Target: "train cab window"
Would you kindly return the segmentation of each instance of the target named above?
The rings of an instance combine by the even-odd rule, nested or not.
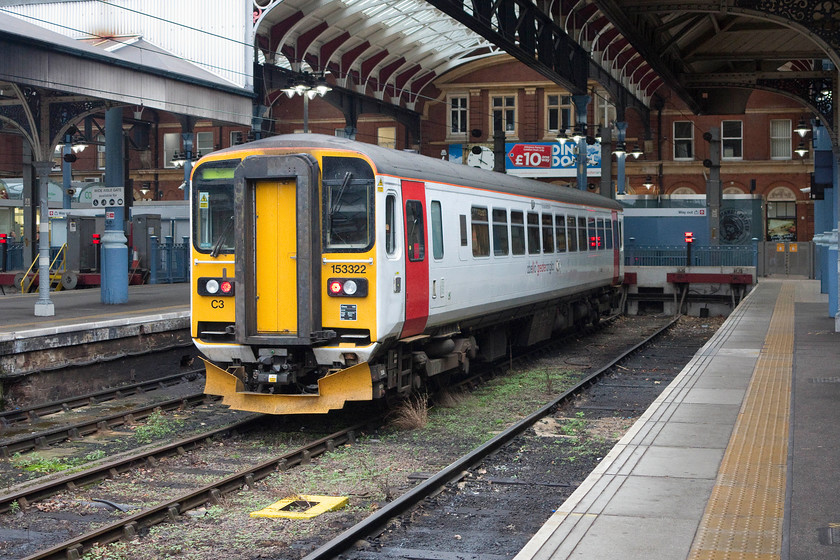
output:
[[[386,254],[390,256],[394,255],[397,246],[395,233],[396,229],[396,196],[393,194],[388,194],[386,198],[385,229],[385,246]]]
[[[541,252],[540,243],[540,230],[539,215],[534,212],[529,212],[527,216],[528,252],[530,254],[538,254]]]
[[[196,250],[216,255],[223,253],[233,253],[235,249],[234,194],[234,171],[240,160],[211,162],[202,165],[195,170],[193,177],[193,187],[195,194],[193,198],[193,240]]]
[[[370,165],[360,158],[324,156],[322,167],[322,178],[324,209],[324,250],[328,252],[357,252],[366,250],[373,244],[372,231],[374,176]]]
[[[442,228],[443,228],[442,221],[441,205],[440,201],[431,201],[431,223],[432,233],[433,255],[434,259],[442,259],[444,255],[443,235]]]
[[[506,256],[509,252],[508,227],[507,218],[507,209],[494,208],[492,211],[493,233],[493,251],[495,256]]]
[[[556,247],[556,252],[567,252],[566,237],[566,216],[559,214],[555,216],[555,225]]]
[[[511,243],[511,251],[513,255],[521,255],[525,254],[525,239],[524,216],[523,212],[519,211],[511,211],[510,215]]]
[[[485,257],[490,255],[490,243],[489,232],[488,211],[486,207],[471,207],[472,251],[473,256],[480,257]]]
[[[587,221],[585,217],[577,217],[578,243],[578,249],[583,252],[589,250],[588,244]]]
[[[577,235],[576,218],[575,216],[569,215],[567,218],[567,235],[568,249],[570,252],[574,252],[578,251],[578,239]]]
[[[594,251],[598,249],[599,242],[597,229],[596,226],[596,221],[594,217],[589,217],[587,221],[588,223],[589,247],[589,251]]]
[[[425,245],[424,220],[422,203],[417,200],[408,200],[405,204],[406,234],[407,253],[409,261],[416,262],[425,260]]]
[[[612,220],[606,218],[605,223],[605,234],[604,238],[605,244],[605,249],[609,250],[613,248],[613,239],[614,235],[613,224]]]
[[[554,238],[553,215],[548,213],[542,215],[542,244],[544,253],[554,253]]]

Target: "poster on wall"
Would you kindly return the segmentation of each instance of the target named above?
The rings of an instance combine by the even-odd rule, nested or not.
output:
[[[795,218],[767,218],[768,236],[768,240],[773,241],[796,241],[796,223]]]

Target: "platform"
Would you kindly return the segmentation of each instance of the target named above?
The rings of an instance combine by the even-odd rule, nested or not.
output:
[[[159,374],[145,362],[157,360],[165,365],[187,363],[197,353],[190,339],[190,287],[188,283],[128,286],[128,302],[121,304],[102,304],[100,288],[53,292],[49,295],[55,310],[54,316],[40,317],[34,315],[34,307],[39,294],[0,294],[0,396],[6,408],[35,404],[41,399],[54,400],[74,391],[88,392],[122,383],[142,381]]]
[[[761,280],[714,335],[582,484],[514,559],[661,560],[770,560],[817,560],[840,558],[840,449],[836,436],[840,418],[840,336],[826,312],[827,296],[820,294],[817,280]]]

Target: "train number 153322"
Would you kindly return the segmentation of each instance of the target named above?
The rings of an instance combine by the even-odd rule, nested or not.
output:
[[[366,264],[332,264],[331,269],[333,274],[362,274],[366,273]]]

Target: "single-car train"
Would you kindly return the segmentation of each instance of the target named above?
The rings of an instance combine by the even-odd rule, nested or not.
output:
[[[206,393],[220,395],[230,408],[276,414],[323,413],[343,407],[346,402],[402,397],[423,386],[446,383],[453,373],[467,372],[471,361],[500,359],[516,346],[527,346],[550,338],[554,332],[594,322],[617,306],[623,273],[622,210],[615,201],[579,190],[495,173],[415,154],[323,135],[298,134],[270,137],[215,152],[199,160],[192,173],[192,339],[207,361]]]

